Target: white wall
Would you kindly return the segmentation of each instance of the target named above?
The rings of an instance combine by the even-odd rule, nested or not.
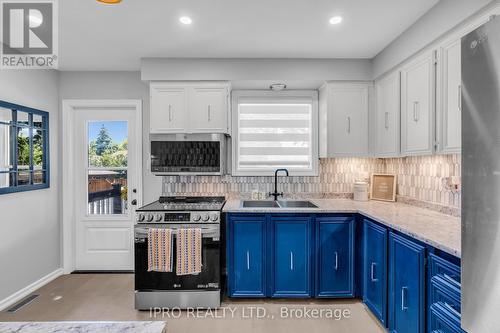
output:
[[[372,80],[371,62],[367,59],[228,59],[216,58],[212,59],[202,58],[142,58],[141,63],[142,80],[206,80],[239,81],[264,80],[298,80],[302,81],[319,80],[325,81],[336,80]]]
[[[60,72],[60,97],[61,101],[64,99],[139,99],[143,101],[143,165],[143,199],[144,203],[148,203],[158,199],[162,192],[161,185],[161,177],[153,176],[147,168],[147,161],[149,154],[149,88],[147,83],[140,80],[140,72],[81,72],[77,71],[73,72]]]
[[[500,1],[482,0],[442,0],[409,28],[383,50],[372,60],[373,70],[373,77],[377,77],[394,67],[422,49],[448,31],[490,3],[497,3]]]
[[[0,300],[6,298],[59,268],[61,255],[60,250],[61,238],[60,234],[59,213],[60,207],[59,198],[59,127],[58,76],[57,71],[41,70],[3,70],[0,74],[0,100],[6,101],[39,109],[49,112],[50,150],[50,188],[40,190],[0,195]]]

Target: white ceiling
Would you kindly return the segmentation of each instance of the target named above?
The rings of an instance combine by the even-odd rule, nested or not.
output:
[[[59,0],[60,12],[60,70],[139,70],[141,57],[209,57],[232,58],[372,58],[440,0],[216,0],[124,0],[119,5],[103,5],[94,0]],[[333,15],[342,15],[345,19],[340,25],[332,26],[327,22]],[[193,25],[186,26],[179,23],[178,18],[184,14],[193,18]]]

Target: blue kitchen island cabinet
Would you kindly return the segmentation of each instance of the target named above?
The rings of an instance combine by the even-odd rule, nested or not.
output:
[[[392,333],[425,333],[425,247],[393,232],[390,232],[389,237],[389,328]]]
[[[269,258],[270,266],[270,278],[269,293],[271,297],[280,298],[304,298],[311,297],[311,277],[312,271],[311,267],[312,239],[311,233],[312,225],[312,218],[309,216],[292,216],[271,216],[270,221],[270,254]]]
[[[377,224],[365,219],[363,225],[363,300],[366,305],[379,320],[385,325],[387,325],[387,263],[388,229]]]
[[[341,298],[354,297],[354,249],[355,221],[354,217],[346,217],[324,216],[326,217],[316,217],[316,297]]]
[[[227,260],[228,282],[228,292],[231,297],[241,297],[245,298],[266,297],[266,228],[267,224],[265,215],[230,215],[227,228]]]

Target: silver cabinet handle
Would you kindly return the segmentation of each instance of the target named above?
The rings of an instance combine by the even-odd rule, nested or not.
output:
[[[349,115],[347,118],[348,123],[347,132],[350,133],[351,133],[351,118]]]
[[[208,111],[207,109],[208,117],[208,121],[211,121],[211,105],[208,105]]]
[[[413,114],[413,118],[415,122],[418,122],[419,120],[419,109],[418,111],[419,107],[419,102],[417,101],[414,102]]]
[[[388,130],[389,128],[389,112],[385,112],[385,129]]]
[[[338,268],[338,252],[333,253],[335,254],[335,266],[334,268],[337,272]]]
[[[172,111],[171,113],[172,109],[172,105],[169,104],[168,109],[168,118],[170,123],[172,120]]]
[[[402,287],[401,294],[401,309],[402,311],[406,311],[408,308],[406,304],[407,293],[408,287]]]
[[[376,263],[372,262],[374,263],[371,263],[371,276],[370,274],[371,280],[372,282],[376,282],[379,280],[375,278],[375,271]]]
[[[293,252],[290,252],[290,270],[294,270],[294,261]]]
[[[248,270],[250,270],[250,255],[248,250],[246,253],[247,269]]]
[[[461,111],[462,111],[462,86],[460,85],[458,85],[458,110]]]

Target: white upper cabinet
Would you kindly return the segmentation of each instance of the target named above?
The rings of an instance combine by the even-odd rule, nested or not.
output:
[[[438,152],[445,153],[461,153],[461,56],[461,39],[455,39],[450,42],[444,44],[440,49],[438,64],[437,107],[437,118],[438,124],[437,128],[438,136]]]
[[[221,133],[226,134],[230,133],[228,128],[229,106],[229,84],[223,83],[157,82],[153,82],[150,86],[151,101],[150,116],[150,133]]]
[[[369,131],[368,127],[369,105],[369,92],[371,84],[365,83],[328,83],[321,88],[320,93],[320,122],[322,122],[322,127],[320,124],[320,146],[321,157],[364,156],[369,155],[368,135]]]
[[[186,109],[187,97],[187,89],[183,87],[178,87],[152,83],[150,89],[150,101],[151,105],[150,120],[150,133],[177,133],[186,131],[187,121],[186,117],[187,115]]]
[[[229,92],[227,87],[192,87],[190,94],[190,123],[193,129],[196,129],[197,132],[218,133],[226,133],[228,128],[228,96]]]
[[[400,118],[401,110],[400,87],[400,72],[396,71],[375,82],[376,100],[376,127],[375,131],[376,135],[376,142],[375,155],[381,157],[397,157],[400,153]]]
[[[434,125],[434,56],[434,52],[427,52],[405,66],[401,69],[401,147],[402,155],[420,155],[433,153],[435,132]]]

